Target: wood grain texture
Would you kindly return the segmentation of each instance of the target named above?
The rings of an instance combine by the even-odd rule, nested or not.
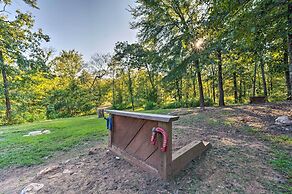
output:
[[[113,131],[112,144],[116,146],[121,149],[125,149],[130,142],[144,124],[146,122],[145,120],[132,118],[114,115],[113,124]]]
[[[195,142],[195,141],[185,146],[179,150],[173,153],[172,168],[172,172],[174,176],[176,174],[181,170],[192,160],[199,156],[205,151],[211,147],[211,145],[209,142],[205,142],[201,141],[202,142]]]
[[[113,145],[109,149],[116,154],[130,163],[137,166],[146,171],[151,173],[159,175],[158,174],[158,170],[149,165],[143,161],[140,160],[132,156],[128,153],[123,150],[122,150],[117,147]]]

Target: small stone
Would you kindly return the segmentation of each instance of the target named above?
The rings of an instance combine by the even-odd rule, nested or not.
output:
[[[31,183],[25,187],[21,192],[21,194],[33,194],[38,193],[38,191],[42,189],[44,186],[44,184],[38,183]]]
[[[97,149],[95,148],[91,148],[88,153],[88,155],[92,155],[97,154]]]
[[[63,173],[57,173],[53,175],[48,177],[48,179],[58,178],[63,175],[61,174]]]
[[[42,134],[50,134],[52,132],[49,130],[46,130],[42,131]]]
[[[60,168],[60,166],[58,165],[54,165],[56,166],[51,166],[47,167],[39,172],[38,174],[37,172],[37,177],[39,177],[46,174],[54,171]]]
[[[63,173],[66,174],[72,174],[73,172],[68,169],[64,169]]]
[[[292,120],[289,119],[288,116],[281,116],[279,117],[275,120],[275,124],[280,125],[286,125],[287,126],[292,125]]]

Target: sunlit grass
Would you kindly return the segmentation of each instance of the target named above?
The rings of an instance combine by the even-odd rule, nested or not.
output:
[[[99,119],[95,116],[86,116],[84,117],[79,117],[62,119],[50,120],[39,122],[3,127],[0,128],[0,168],[11,166],[18,166],[38,164],[44,162],[45,158],[52,156],[56,151],[66,151],[79,144],[86,141],[96,141],[107,134],[104,119]],[[43,130],[48,129],[52,133],[35,136],[24,137],[24,135],[31,131],[39,130]]]

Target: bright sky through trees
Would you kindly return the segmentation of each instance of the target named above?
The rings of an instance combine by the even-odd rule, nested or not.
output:
[[[131,20],[131,15],[127,10],[129,5],[134,5],[134,0],[48,0],[39,0],[38,2],[39,10],[31,8],[20,0],[15,0],[12,5],[6,9],[13,14],[15,9],[26,10],[30,10],[35,18],[35,27],[43,29],[44,33],[49,34],[51,41],[45,46],[56,48],[57,53],[62,50],[66,50],[75,49],[82,53],[86,62],[95,53],[105,53],[112,52],[115,44],[118,41],[125,41],[134,42],[136,39],[136,32],[130,29],[129,23]]]

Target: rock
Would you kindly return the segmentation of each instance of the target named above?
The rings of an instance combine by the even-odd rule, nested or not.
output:
[[[88,155],[93,155],[98,153],[98,150],[95,148],[91,148],[88,153]]]
[[[38,191],[42,189],[44,186],[44,184],[38,183],[31,183],[25,187],[21,192],[21,194],[34,194],[38,193]]]
[[[48,179],[52,179],[61,177],[62,175],[62,173],[55,173],[57,174],[53,174],[53,175],[48,177]]]
[[[42,134],[50,134],[52,132],[49,130],[46,130],[42,131]]]
[[[275,120],[275,124],[279,125],[283,125],[287,126],[292,125],[292,120],[289,119],[288,116],[281,116],[279,117]]]
[[[32,131],[27,134],[28,135],[23,135],[24,137],[29,136],[35,136],[45,134],[49,134],[52,132],[49,130],[39,130],[35,131]]]
[[[37,177],[39,177],[51,172],[52,172],[60,168],[60,166],[58,165],[54,165],[56,166],[50,166],[42,170],[38,173],[37,172]]]
[[[66,174],[73,174],[73,172],[72,171],[68,169],[64,169],[63,173]]]

